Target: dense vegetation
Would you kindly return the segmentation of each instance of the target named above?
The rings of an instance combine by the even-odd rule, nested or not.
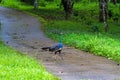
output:
[[[23,4],[19,2],[15,2],[15,0],[13,1],[16,3],[7,3],[3,2],[8,0],[3,0],[2,4],[3,4],[7,6],[17,8],[17,9],[32,13],[37,15],[45,19],[45,24],[43,28],[48,36],[56,40],[57,38],[58,40],[58,35],[56,35],[60,32],[63,32],[63,40],[64,44],[66,44],[82,50],[91,52],[95,54],[96,55],[98,55],[106,57],[109,59],[116,60],[114,61],[120,62],[120,22],[120,4],[117,4],[115,5],[111,3],[109,3],[108,10],[112,11],[112,18],[108,17],[108,22],[109,30],[106,34],[104,31],[104,27],[102,22],[101,24],[98,20],[98,16],[99,12],[98,2],[95,0],[80,0],[74,3],[74,15],[67,20],[66,19],[65,21],[63,8],[60,8],[60,0],[53,0],[52,2],[43,0],[39,1],[39,8],[37,11],[33,9],[33,6],[31,5],[25,5],[26,3]],[[118,20],[114,20],[117,16]],[[12,0],[10,1],[12,2]]]

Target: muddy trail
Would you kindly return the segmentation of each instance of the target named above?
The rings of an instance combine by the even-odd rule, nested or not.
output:
[[[8,45],[15,49],[20,51],[24,54],[34,57],[39,61],[43,63],[43,64],[48,70],[49,71],[59,77],[63,80],[116,80],[120,79],[120,66],[115,62],[102,57],[97,56],[75,49],[74,48],[65,46],[63,50],[63,55],[64,60],[61,60],[61,59],[58,55],[56,60],[54,59],[53,54],[51,54],[48,52],[41,51],[41,47],[51,45],[55,43],[55,42],[46,37],[42,31],[40,29],[41,24],[37,18],[26,14],[19,11],[2,7],[0,7],[0,20],[2,23],[1,29],[2,28],[1,32],[3,41]]]

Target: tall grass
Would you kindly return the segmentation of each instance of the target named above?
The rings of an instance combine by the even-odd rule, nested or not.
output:
[[[37,62],[36,61],[36,60],[29,57],[25,55],[23,55],[19,52],[12,49],[6,46],[0,41],[0,79],[3,80],[58,80],[58,78],[54,77],[52,74],[48,73],[44,67]]]

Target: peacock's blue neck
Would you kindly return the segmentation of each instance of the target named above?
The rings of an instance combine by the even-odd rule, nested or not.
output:
[[[60,43],[62,43],[62,35],[60,35]]]

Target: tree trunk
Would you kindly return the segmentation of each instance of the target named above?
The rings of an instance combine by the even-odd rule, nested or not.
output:
[[[70,17],[73,13],[73,6],[74,2],[73,4],[71,0],[61,0],[61,2],[64,8],[65,13],[65,17],[67,20],[69,16]]]
[[[106,0],[99,0],[99,21],[102,22],[104,21],[103,16],[103,11],[105,14],[105,18],[107,21],[107,16],[108,12],[107,14],[108,10],[108,1]],[[104,12],[103,9],[103,7],[104,8]],[[103,6],[104,4],[104,7]]]
[[[36,0],[34,2],[34,9],[37,10],[38,10],[38,1]]]
[[[106,33],[108,30],[107,17],[108,12],[107,14],[108,10],[108,0],[99,0],[99,10],[100,8],[99,13],[99,21],[104,23],[104,28]]]

